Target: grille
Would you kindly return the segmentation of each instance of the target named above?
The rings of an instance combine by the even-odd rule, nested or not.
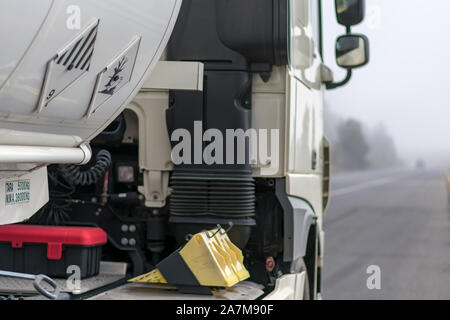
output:
[[[172,190],[170,201],[170,214],[177,216],[212,216],[228,218],[240,218],[253,217],[255,214],[255,184],[254,180],[251,176],[244,174],[205,174],[181,172],[174,172],[170,181],[170,186]]]

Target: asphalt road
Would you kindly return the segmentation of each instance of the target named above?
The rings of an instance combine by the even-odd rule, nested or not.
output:
[[[450,215],[447,205],[447,196],[443,170],[426,170],[396,169],[390,170],[336,175],[332,181],[332,198],[324,221],[325,237],[325,250],[323,284],[323,299],[450,299]],[[372,274],[367,273],[368,266],[379,266],[381,289],[368,289],[367,280]]]

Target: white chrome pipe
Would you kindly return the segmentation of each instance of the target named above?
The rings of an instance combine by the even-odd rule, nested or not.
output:
[[[0,145],[0,163],[4,164],[7,163],[34,164],[38,163],[47,164],[72,164],[83,165],[88,163],[92,157],[92,153],[89,147],[83,145],[77,148],[40,147],[34,146],[10,146]]]
[[[62,135],[32,132],[18,131],[6,129],[0,129],[0,145],[17,146],[31,146],[54,147],[61,147],[70,148],[79,146],[82,142],[81,138],[76,136]]]

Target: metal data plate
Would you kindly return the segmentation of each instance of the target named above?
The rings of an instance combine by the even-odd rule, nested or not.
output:
[[[30,178],[25,180],[11,181],[5,183],[5,190],[6,192],[5,197],[6,206],[13,205],[17,205],[25,203],[29,203],[31,198],[30,193],[30,182]]]
[[[125,263],[105,262],[101,262],[99,275],[94,277],[81,280],[81,290],[71,290],[67,288],[67,279],[54,279],[57,284],[61,288],[61,292],[72,293],[70,294],[79,295],[106,286],[125,278],[126,274],[127,264]],[[0,295],[16,295],[18,296],[22,295],[26,296],[31,295],[35,295],[36,291],[33,286],[33,280],[20,279],[0,276]],[[44,286],[45,288],[50,290],[52,288]]]
[[[0,225],[18,223],[29,219],[31,214],[40,209],[47,202],[49,198],[47,172],[47,168],[43,167],[30,172],[22,171],[17,171],[15,174],[13,166],[11,171],[8,170],[9,175],[0,172]],[[27,167],[17,166],[17,169],[25,169]]]

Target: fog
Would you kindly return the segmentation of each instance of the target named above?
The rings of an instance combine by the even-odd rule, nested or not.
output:
[[[428,1],[418,0],[367,0],[366,20],[353,28],[352,32],[366,34],[370,41],[371,57],[370,64],[354,71],[352,80],[347,86],[326,92],[326,112],[330,112],[343,119],[351,118],[360,121],[367,128],[375,128],[381,125],[385,127],[387,134],[392,137],[398,154],[406,163],[410,164],[421,158],[431,165],[450,163],[450,39],[447,34],[450,29],[450,0],[432,0]],[[345,33],[345,28],[337,24],[334,9],[334,1],[323,0],[324,28],[324,63],[334,70],[335,82],[345,77],[345,71],[335,64],[334,45],[337,36]]]

